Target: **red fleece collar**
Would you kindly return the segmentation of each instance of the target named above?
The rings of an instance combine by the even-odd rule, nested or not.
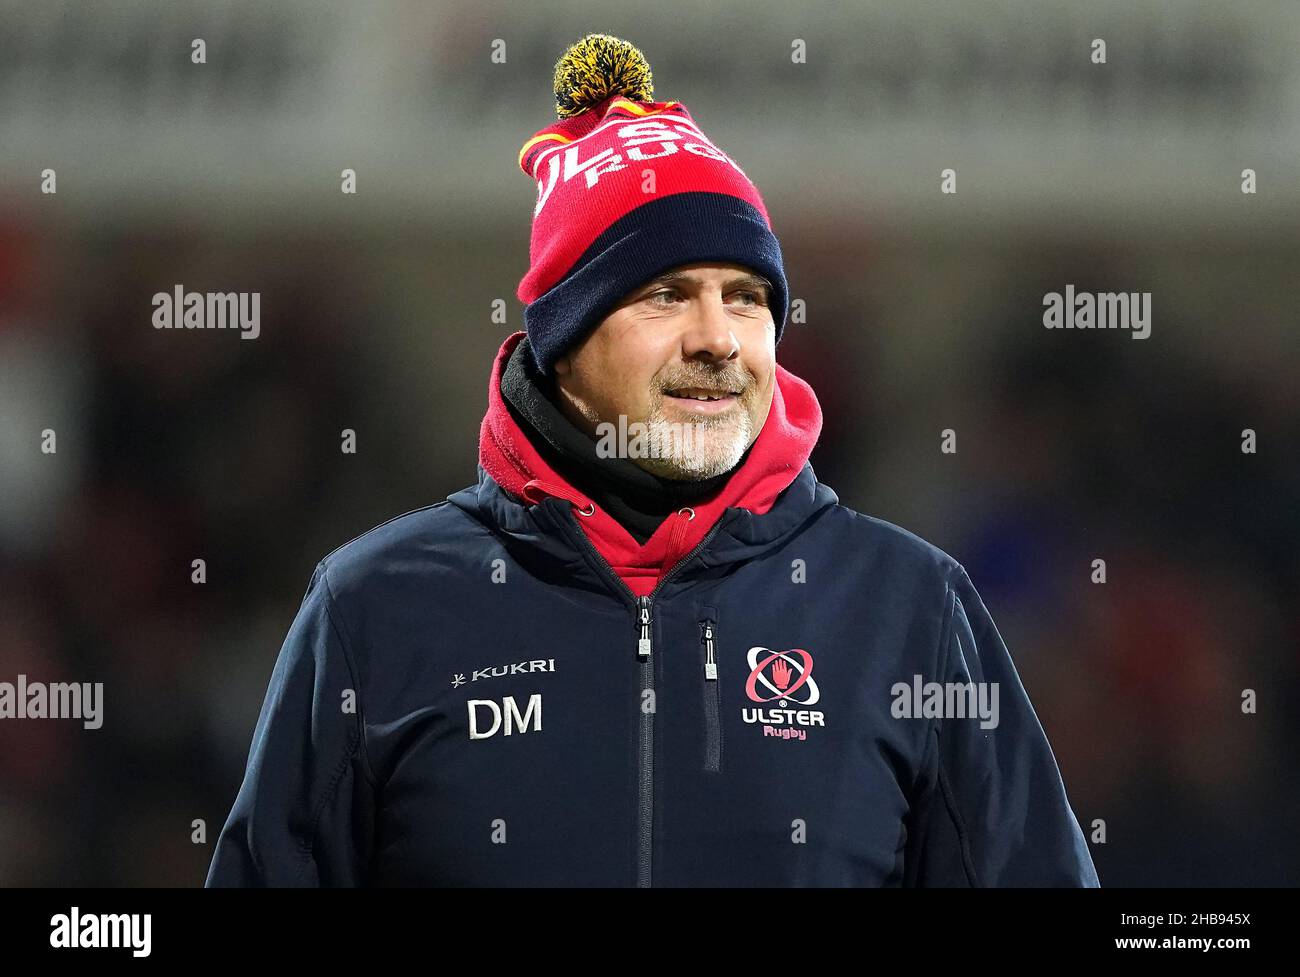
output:
[[[647,595],[681,557],[693,550],[728,507],[744,508],[758,515],[769,511],[780,493],[798,476],[816,443],[822,427],[822,411],[809,384],[777,364],[773,400],[767,419],[746,460],[714,496],[693,506],[694,518],[680,512],[670,516],[642,546],[613,517],[598,507],[547,464],[509,412],[500,391],[501,377],[510,354],[525,335],[521,330],[508,337],[499,349],[489,381],[488,408],[481,426],[479,464],[503,488],[532,505],[551,494],[573,503],[579,524],[599,552],[636,596]]]

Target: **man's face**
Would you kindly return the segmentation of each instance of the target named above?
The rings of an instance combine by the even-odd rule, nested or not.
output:
[[[624,415],[632,439],[634,422],[645,425],[647,443],[657,445],[658,457],[628,456],[641,467],[663,477],[681,480],[706,478],[732,469],[759,434],[770,410],[775,378],[775,325],[769,306],[769,283],[742,265],[704,262],[679,266],[633,290],[585,339],[554,363],[559,406],[572,423],[599,438],[598,423],[617,424]]]

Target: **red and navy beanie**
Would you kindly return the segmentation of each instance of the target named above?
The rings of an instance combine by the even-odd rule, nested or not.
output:
[[[710,260],[742,264],[772,282],[770,307],[779,343],[787,314],[788,298],[781,250],[758,190],[736,162],[704,136],[685,106],[676,101],[652,102],[651,71],[642,53],[628,42],[603,34],[589,34],[570,47],[557,62],[554,84],[559,121],[537,132],[520,150],[519,165],[539,186],[530,242],[530,268],[519,284],[518,297],[525,305],[524,324],[539,369],[548,374],[554,361],[595,327],[630,291],[677,265]]]

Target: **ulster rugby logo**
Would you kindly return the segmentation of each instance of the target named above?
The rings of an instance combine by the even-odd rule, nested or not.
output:
[[[763,735],[784,739],[806,740],[808,727],[825,725],[823,712],[807,709],[820,700],[820,690],[813,676],[813,657],[803,648],[778,651],[758,646],[748,649],[747,660],[750,671],[745,683],[745,693],[750,700],[761,705],[776,702],[781,709],[746,708],[742,710],[742,719],[747,723],[763,725]]]
[[[779,699],[792,700],[803,706],[814,705],[820,698],[819,690],[812,676],[813,668],[812,657],[807,651],[800,649],[779,652],[760,646],[749,649],[747,656],[750,671],[746,684],[746,694],[753,702],[764,703]]]

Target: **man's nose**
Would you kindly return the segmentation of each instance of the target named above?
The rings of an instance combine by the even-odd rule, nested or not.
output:
[[[739,357],[740,345],[727,315],[722,296],[716,293],[701,295],[692,305],[691,320],[683,337],[683,353],[687,358],[714,361],[726,361]]]

